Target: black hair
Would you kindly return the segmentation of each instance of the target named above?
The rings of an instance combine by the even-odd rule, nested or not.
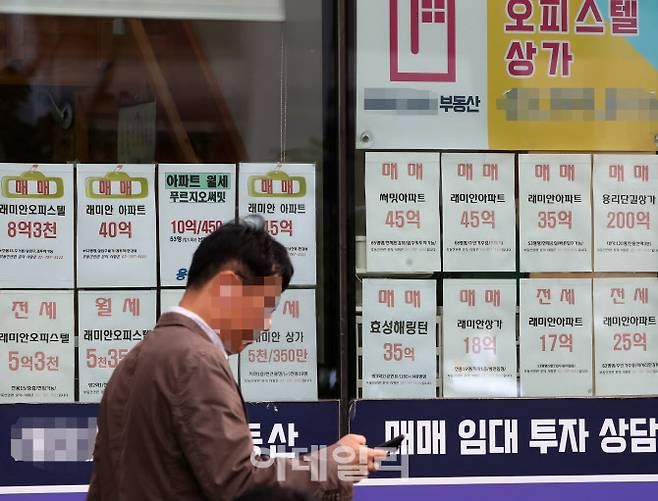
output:
[[[284,290],[287,288],[294,271],[293,267],[285,247],[269,235],[264,228],[264,220],[256,215],[245,219],[237,219],[223,225],[212,233],[205,237],[194,253],[191,264],[189,268],[187,286],[192,289],[201,287],[211,279],[220,271],[230,265],[236,266],[234,270],[242,275],[246,283],[261,278],[277,274],[281,276]]]

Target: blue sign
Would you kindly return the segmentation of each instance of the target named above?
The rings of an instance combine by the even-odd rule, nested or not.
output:
[[[98,407],[96,404],[48,404],[38,405],[19,404],[15,405],[0,405],[0,486],[35,485],[88,485],[92,468],[91,459],[96,431],[96,419]]]
[[[658,458],[656,443],[658,431],[658,398],[582,399],[406,400],[375,401],[363,400],[353,402],[350,411],[350,431],[365,435],[369,444],[378,444],[403,432],[407,437],[396,460],[384,463],[378,477],[451,477],[476,476],[567,475],[630,474],[658,474]]]
[[[247,409],[254,446],[261,448],[261,453],[274,456],[276,451],[290,451],[294,449],[305,449],[309,451],[312,446],[322,446],[331,445],[339,439],[339,401],[319,401],[314,402],[256,403],[247,403]]]
[[[98,404],[48,404],[36,405],[18,404],[14,405],[0,405],[0,486],[88,485],[92,470],[92,456],[96,433]],[[284,453],[293,449],[333,444],[339,437],[339,401],[321,401],[316,402],[248,403],[247,407],[254,444],[265,454]]]

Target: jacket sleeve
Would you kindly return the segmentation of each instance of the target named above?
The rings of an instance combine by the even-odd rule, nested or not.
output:
[[[238,390],[231,378],[228,366],[212,355],[205,353],[196,353],[186,360],[178,381],[172,411],[180,444],[192,471],[208,499],[217,500],[230,500],[257,487],[280,483],[290,487],[307,490],[324,499],[351,499],[351,484],[338,479],[336,462],[332,458],[330,449],[321,454],[308,454],[301,460],[308,468],[293,467],[293,460],[278,457],[275,461],[263,461],[259,467],[252,458],[253,444]],[[321,457],[326,457],[326,473],[312,478],[311,471],[323,470],[317,465]]]
[[[92,471],[89,488],[86,498],[87,501],[101,501],[100,488],[98,484],[99,480],[95,468]]]

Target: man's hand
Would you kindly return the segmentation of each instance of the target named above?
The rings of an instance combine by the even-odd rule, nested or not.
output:
[[[387,456],[387,452],[384,450],[368,448],[366,445],[366,439],[363,435],[349,434],[342,437],[336,444],[337,447],[335,452],[339,455],[336,458],[340,457],[339,463],[345,471],[350,473],[351,481],[357,481],[378,469],[380,460]]]

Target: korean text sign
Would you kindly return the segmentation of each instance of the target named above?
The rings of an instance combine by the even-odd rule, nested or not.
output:
[[[74,225],[74,208],[73,165],[52,165],[0,164],[0,233],[3,237],[0,252],[0,264],[3,270],[0,279],[0,286],[8,288],[72,288],[74,283],[73,261]]]
[[[516,366],[516,280],[463,280],[445,279],[443,283],[443,396],[448,397],[517,397]]]
[[[239,216],[260,215],[265,219],[266,230],[286,247],[295,270],[291,284],[296,285],[307,285],[311,286],[316,284],[316,227],[315,172],[316,168],[314,164],[257,164],[241,163],[239,167]]]
[[[3,491],[22,492],[15,497],[21,498],[30,497],[31,487],[46,499],[84,499],[86,494],[78,488],[88,485],[93,464],[91,460],[97,435],[99,404],[53,404],[35,405],[27,404],[5,405],[0,408],[0,469],[3,473],[0,477],[0,485]],[[254,448],[273,456],[289,456],[295,451],[301,454],[310,452],[315,448],[332,444],[339,439],[339,402],[334,399],[314,402],[275,402],[249,403],[245,405]],[[68,494],[69,490],[79,490],[78,495]],[[13,499],[14,495],[2,495],[3,499]],[[47,490],[50,494],[42,494]]]
[[[658,195],[658,155],[595,155],[593,175],[594,213],[594,271],[658,271],[658,206],[656,202]]]
[[[240,355],[240,373],[241,389],[246,400],[251,401],[290,400],[317,400],[317,374],[315,289],[288,289],[281,296],[279,304],[272,317],[272,325],[269,330],[261,332],[257,342],[249,345]]]
[[[156,285],[156,249],[155,176],[155,166],[150,164],[107,165],[103,164],[79,164],[77,168],[78,201],[77,254],[77,283],[79,287],[152,287]]]
[[[658,278],[610,278],[612,279],[594,279],[594,313],[595,351],[596,355],[595,374],[596,394],[604,396],[623,395],[646,395],[658,393],[658,328],[656,324],[656,313],[658,309]]]
[[[393,280],[363,279],[363,325],[362,329],[363,363],[363,398],[436,398],[437,357],[436,352],[436,280]]]
[[[655,398],[627,399],[595,399],[556,398],[552,399],[491,399],[361,400],[356,400],[350,413],[350,432],[366,435],[369,443],[380,443],[402,433],[406,435],[400,453],[407,456],[410,477],[439,477],[472,476],[583,475],[602,474],[655,474],[658,427]],[[384,462],[375,476],[400,478],[401,462],[399,457],[396,461]],[[543,499],[557,499],[550,496]]]
[[[515,200],[514,196],[515,168],[513,154],[444,153],[441,157],[443,215],[443,251],[445,271],[515,271],[516,265]]]
[[[592,359],[592,287],[590,279],[521,279],[520,286],[520,361],[521,396],[537,397],[542,396],[593,396]]]
[[[655,134],[658,129],[658,58],[655,27],[658,23],[658,3],[650,0],[392,0],[361,0],[357,1],[356,80],[356,146],[365,149],[462,149],[592,151],[655,151]]]
[[[26,291],[4,290],[0,292],[0,343],[2,354],[0,362],[0,403],[17,403],[72,402],[74,398],[74,328],[73,291]]]
[[[417,0],[360,0],[356,2],[357,16],[357,73],[356,134],[357,148],[397,149],[460,148],[487,148],[487,85],[486,70],[487,60],[486,37],[481,35],[487,31],[487,0],[424,2]]]
[[[78,291],[79,336],[78,340],[79,352],[79,399],[84,402],[100,402],[105,386],[113,371],[133,347],[146,336],[155,324],[156,310],[156,293],[152,290],[114,291]]]
[[[184,286],[187,281],[187,272],[194,252],[203,238],[217,229],[227,222],[235,219],[236,174],[235,165],[221,164],[214,165],[210,164],[193,165],[185,164],[159,164],[158,169],[159,201],[160,281],[162,286]]]
[[[527,155],[519,155],[519,197],[520,271],[546,272],[553,271],[592,271],[591,243],[592,228],[591,217],[591,155],[551,155],[541,154]]]
[[[487,67],[489,119],[488,124],[489,147],[498,149],[559,150],[647,151],[655,149],[654,137],[658,124],[658,103],[655,94],[658,84],[657,55],[653,49],[656,44],[656,32],[650,28],[658,23],[658,6],[654,1],[634,0],[490,0],[488,4]]]
[[[439,203],[439,155],[432,153],[401,153],[367,152],[366,157],[365,184],[366,188],[366,213],[367,271],[387,271],[391,272],[416,271],[432,271],[441,269]]]

